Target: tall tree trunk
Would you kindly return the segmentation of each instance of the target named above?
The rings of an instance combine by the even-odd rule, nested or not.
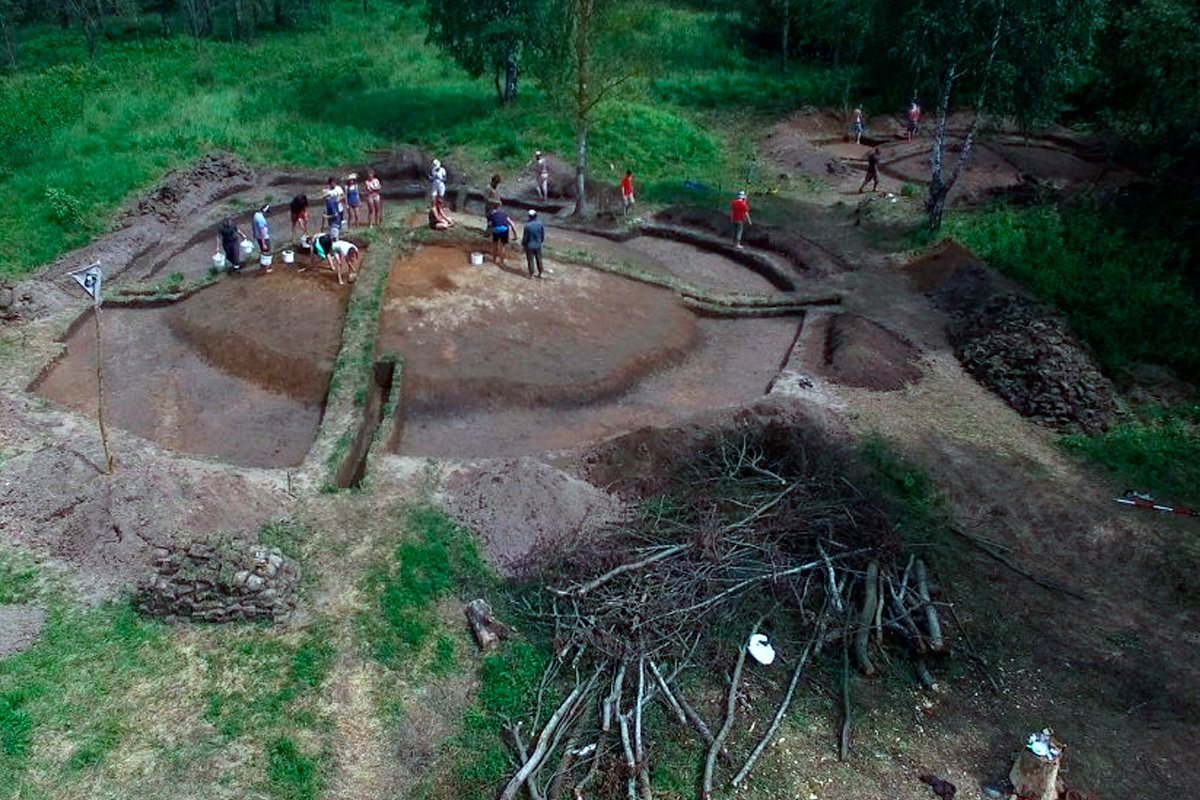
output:
[[[586,179],[586,166],[588,119],[591,109],[591,98],[588,85],[589,75],[590,24],[592,20],[593,0],[577,0],[577,17],[575,21],[576,71],[576,206],[574,214],[577,218],[587,216]]]
[[[11,36],[7,17],[0,13],[0,34],[3,38],[6,58],[10,69],[15,70],[17,66],[16,51],[15,44]]]
[[[575,188],[577,200],[574,215],[578,217],[584,217],[588,213],[586,193],[586,167],[588,123],[586,115],[581,115],[577,121],[576,146],[576,165]]]
[[[518,93],[519,67],[515,49],[510,49],[505,60],[505,84],[503,102],[507,103],[516,99]]]

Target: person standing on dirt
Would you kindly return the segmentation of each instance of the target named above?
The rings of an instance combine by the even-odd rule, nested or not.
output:
[[[739,191],[737,195],[731,204],[731,219],[734,229],[736,248],[743,249],[742,241],[745,227],[752,224],[746,191]]]
[[[521,243],[525,253],[530,278],[535,278],[535,263],[536,265],[536,277],[540,279],[543,275],[543,263],[542,256],[545,237],[545,228],[543,223],[538,219],[537,210],[531,209],[528,212],[528,218],[523,230]]]
[[[501,207],[502,203],[502,199],[499,188],[502,179],[500,174],[494,174],[491,178],[488,188],[485,191],[485,203],[484,212],[485,218],[490,219],[492,212]]]
[[[361,204],[361,200],[359,188],[357,184],[357,173],[351,173],[347,178],[346,197],[346,201],[349,217],[347,221],[347,227],[354,226],[359,224],[359,219],[358,210]]]
[[[515,232],[515,224],[502,208],[495,208],[489,216],[488,224],[493,246],[493,258],[496,264],[502,268],[506,267],[505,259],[507,246]]]
[[[253,216],[252,221],[252,229],[254,237],[257,243],[261,254],[265,256],[271,253],[270,233],[266,216],[270,209],[270,204],[262,206]],[[271,272],[270,267],[265,270]]]
[[[306,194],[297,194],[290,202],[289,207],[291,222],[291,234],[294,239],[298,227],[302,227],[303,235],[306,236],[309,234],[309,200]]]
[[[540,200],[545,201],[549,199],[548,189],[549,185],[550,171],[549,165],[545,156],[540,150],[535,153],[534,165],[537,194]]]
[[[332,190],[328,189],[324,192],[325,200],[325,208],[323,216],[323,221],[324,225],[328,230],[329,235],[336,240],[340,236],[341,217],[337,197]]]
[[[859,189],[859,193],[862,193],[869,182],[873,182],[873,192],[878,192],[880,156],[881,156],[880,149],[877,147],[869,153],[867,160],[867,168],[866,175]]]
[[[435,159],[432,163],[432,167],[429,174],[429,179],[431,183],[431,190],[430,199],[445,198],[446,188],[447,172],[442,166],[440,160]]]
[[[368,226],[375,225],[382,225],[382,210],[381,183],[374,170],[370,169],[367,173],[367,179],[365,183],[365,188],[367,192]]]
[[[330,176],[327,180],[327,190],[331,193],[335,200],[337,205],[336,209],[339,229],[344,228],[346,207],[345,209],[345,191],[342,186],[337,183],[334,177]]]
[[[622,199],[623,215],[628,215],[629,210],[635,203],[633,181],[633,174],[631,170],[627,170],[620,184]]]
[[[906,138],[910,140],[914,136],[918,134],[921,112],[921,108],[916,99],[914,98],[910,101],[910,105],[907,114],[907,121]]]
[[[855,137],[855,144],[861,145],[861,139],[862,135],[865,131],[865,124],[863,118],[863,113],[861,108],[855,108],[853,112],[852,131]]]
[[[239,243],[247,238],[236,225],[232,217],[225,217],[219,230],[219,248],[224,254],[227,261],[229,271],[237,273],[240,269],[241,256]]]

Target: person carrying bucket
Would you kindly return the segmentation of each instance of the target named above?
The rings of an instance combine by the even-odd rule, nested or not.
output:
[[[270,204],[264,204],[252,217],[252,231],[259,248],[261,256],[260,265],[264,272],[271,272],[271,251],[270,234],[266,216],[270,209]]]
[[[240,248],[240,242],[246,239],[245,234],[240,231],[232,217],[226,217],[223,221],[218,234],[220,251],[224,253],[228,268],[232,273],[240,270],[241,255]]]

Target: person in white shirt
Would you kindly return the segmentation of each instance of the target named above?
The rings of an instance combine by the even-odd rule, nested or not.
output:
[[[431,182],[431,199],[441,198],[445,198],[447,173],[444,167],[442,167],[440,160],[435,159],[432,163],[432,167],[429,174],[429,178]]]

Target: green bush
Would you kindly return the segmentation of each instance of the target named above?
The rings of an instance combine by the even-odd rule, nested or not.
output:
[[[1168,365],[1186,376],[1200,375],[1200,307],[1196,294],[1184,284],[1182,266],[1185,255],[1175,242],[1142,237],[1126,229],[1111,215],[1085,205],[1061,209],[1047,205],[1022,210],[1001,204],[981,213],[957,214],[947,219],[947,232],[989,262],[1027,286],[1041,298],[1061,308],[1068,316],[1075,331],[1093,347],[1103,367],[1111,371],[1128,362],[1148,362]]]

